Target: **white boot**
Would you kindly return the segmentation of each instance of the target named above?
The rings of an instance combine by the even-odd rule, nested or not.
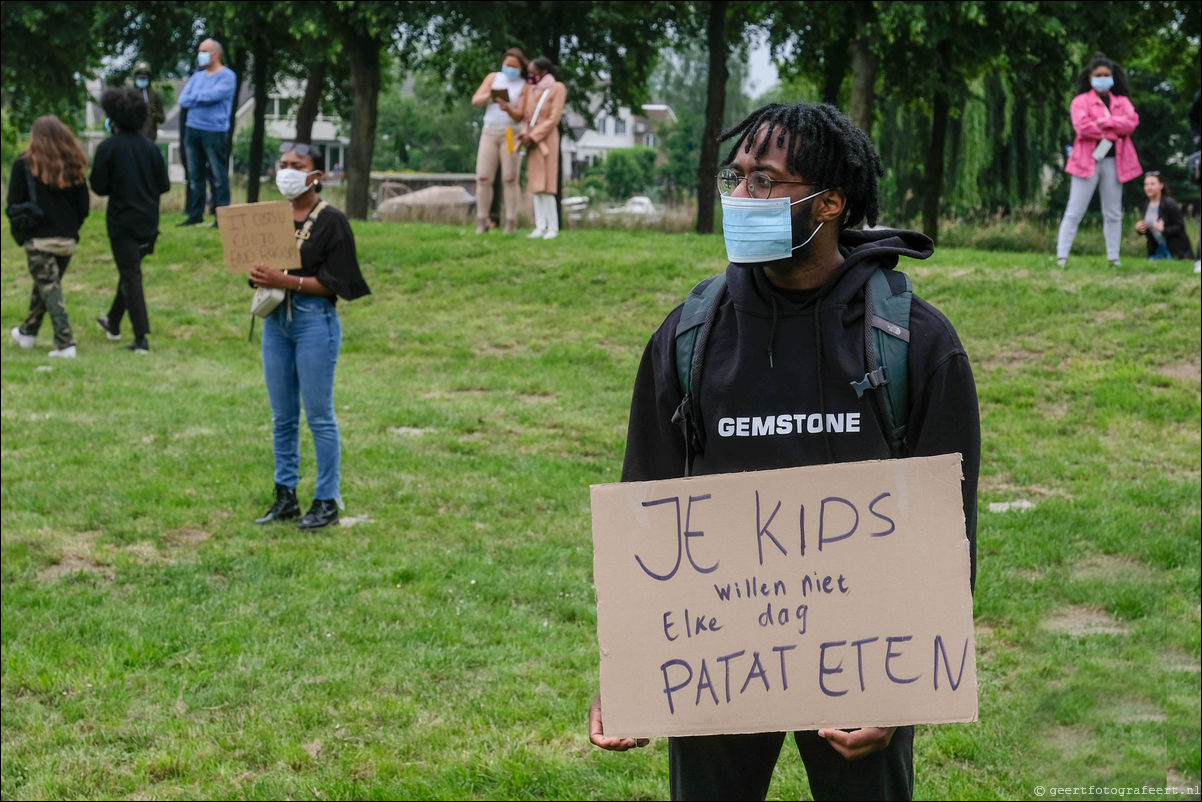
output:
[[[535,228],[528,236],[528,238],[542,238],[546,232],[546,224],[544,214],[544,207],[541,201],[543,194],[534,194],[533,199],[533,204],[535,220]]]
[[[546,222],[546,232],[542,239],[548,240],[556,238],[559,230],[555,196],[550,194],[542,195],[545,200],[545,207],[544,218]]]

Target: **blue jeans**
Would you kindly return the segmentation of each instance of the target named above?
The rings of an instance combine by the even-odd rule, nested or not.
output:
[[[262,361],[273,421],[274,482],[295,489],[299,478],[299,422],[302,401],[316,451],[317,475],[314,499],[340,499],[340,435],[334,412],[333,393],[334,375],[341,342],[341,327],[335,306],[324,298],[289,293],[289,303],[281,303],[264,322],[262,337]],[[287,316],[291,306],[291,321]]]
[[[1161,241],[1157,243],[1157,249],[1149,258],[1152,260],[1165,260],[1173,258],[1165,241]]]
[[[214,202],[217,207],[230,205],[228,167],[228,132],[207,131],[186,127],[184,140],[188,174],[188,191],[187,220],[195,222],[201,221],[204,215],[206,178],[211,176],[214,189]]]

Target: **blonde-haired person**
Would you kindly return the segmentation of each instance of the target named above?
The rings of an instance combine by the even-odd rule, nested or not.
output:
[[[500,165],[505,212],[504,234],[512,234],[516,229],[519,188],[518,184],[519,154],[516,146],[517,124],[522,121],[521,99],[526,83],[526,71],[528,60],[519,48],[511,48],[504,53],[501,70],[488,74],[472,98],[472,105],[485,108],[476,164],[477,206],[477,234],[484,234],[492,225],[489,215],[495,189],[493,183]]]
[[[87,184],[87,158],[71,130],[54,115],[38,117],[33,124],[28,147],[16,160],[12,168],[6,206],[10,217],[14,216],[14,207],[33,201],[42,210],[42,217],[33,227],[24,230],[24,245],[33,285],[27,317],[21,325],[11,330],[11,337],[21,348],[32,349],[44,316],[48,313],[53,324],[55,349],[48,356],[72,358],[76,357],[76,345],[62,294],[61,281],[79,239],[79,230],[89,212],[89,194]]]
[[[546,58],[541,57],[531,61],[527,68],[529,83],[522,102],[522,118],[526,122],[518,142],[526,149],[527,167],[527,187],[534,197],[535,227],[528,237],[533,238],[554,239],[558,233],[558,219],[555,201],[559,176],[559,125],[566,99],[566,86],[556,80],[553,64]]]

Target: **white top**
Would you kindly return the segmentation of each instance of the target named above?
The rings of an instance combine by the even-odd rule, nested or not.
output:
[[[512,106],[516,106],[519,97],[526,82],[520,75],[513,79],[506,78],[500,71],[495,73],[492,89],[508,89],[509,101]],[[489,102],[486,108],[483,121],[485,125],[509,127],[518,123],[495,102]]]

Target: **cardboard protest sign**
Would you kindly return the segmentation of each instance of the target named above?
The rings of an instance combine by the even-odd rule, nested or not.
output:
[[[719,734],[975,721],[978,709],[969,558],[962,504],[960,454],[715,475],[651,482],[596,485],[591,488],[601,687],[605,733],[621,737]]]
[[[263,263],[269,267],[282,270],[299,269],[301,265],[290,203],[286,201],[252,203],[217,207],[218,228],[221,234],[227,272],[233,273],[249,273],[254,264]]]

